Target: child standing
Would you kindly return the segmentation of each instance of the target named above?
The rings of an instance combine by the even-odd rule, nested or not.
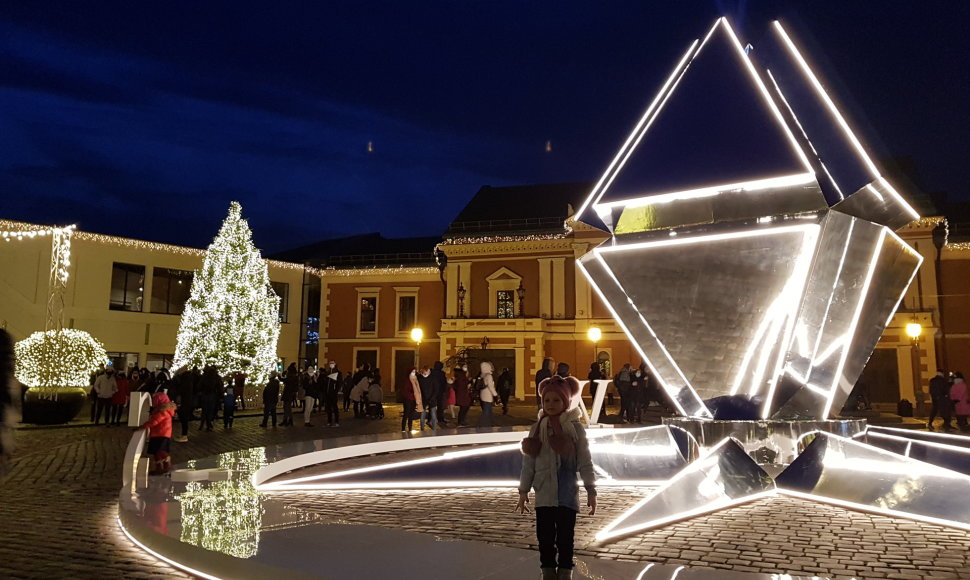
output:
[[[579,506],[579,497],[576,473],[581,475],[587,494],[587,505],[592,516],[596,508],[596,494],[592,461],[585,431],[580,422],[581,413],[576,405],[580,390],[579,382],[573,377],[552,376],[543,380],[538,387],[542,408],[539,413],[539,419],[522,443],[523,460],[516,511],[524,514],[529,512],[527,505],[529,490],[535,488],[536,530],[540,555],[540,566],[543,580],[567,580],[572,578],[574,528]]]
[[[152,396],[152,413],[148,420],[142,427],[149,430],[148,452],[153,458],[153,466],[150,473],[155,475],[168,473],[171,468],[170,452],[173,416],[177,405],[173,404],[165,393],[157,393]]]
[[[232,386],[228,386],[226,389],[226,393],[223,400],[223,409],[224,429],[228,429],[233,426],[234,416],[237,404],[237,399]]]

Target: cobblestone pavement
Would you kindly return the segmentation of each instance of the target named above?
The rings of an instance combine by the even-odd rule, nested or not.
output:
[[[721,569],[865,578],[970,578],[970,534],[938,526],[858,513],[788,497],[767,499],[600,546],[591,543],[593,532],[642,497],[642,489],[602,489],[597,516],[581,516],[577,530],[577,553],[604,558],[647,561]],[[183,573],[133,548],[115,524],[121,460],[131,429],[83,426],[59,428],[25,428],[17,431],[19,450],[8,474],[0,479],[0,578],[187,578]],[[448,537],[474,539],[516,547],[535,546],[532,518],[511,513],[515,494],[509,490],[479,490],[285,493],[296,505],[331,520],[374,523]],[[398,431],[400,412],[392,405],[383,421],[345,419],[340,428],[259,428],[259,417],[240,417],[231,431],[198,432],[194,426],[188,444],[172,444],[176,462],[262,445],[320,438]],[[495,416],[499,425],[528,424],[534,417],[533,405],[514,405],[510,416]]]
[[[189,578],[184,573],[134,548],[117,526],[117,495],[121,485],[121,462],[132,431],[126,427],[91,426],[83,424],[64,427],[27,427],[16,430],[17,452],[8,472],[0,482],[0,578],[48,579],[70,577],[77,579],[100,578]],[[325,416],[315,415],[313,428],[302,427],[302,415],[296,427],[259,428],[260,416],[238,416],[231,431],[224,431],[220,421],[213,432],[198,431],[198,422],[193,425],[187,444],[173,443],[173,461],[177,463],[234,450],[287,442],[354,435],[396,432],[400,427],[400,406],[389,404],[385,420],[354,419],[345,415],[339,429],[320,426]],[[511,406],[511,415],[495,414],[496,425],[527,425],[534,419],[535,407],[523,404]],[[468,420],[476,421],[479,414],[473,409]]]

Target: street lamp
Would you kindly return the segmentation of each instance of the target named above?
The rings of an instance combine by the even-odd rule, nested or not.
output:
[[[939,343],[942,366],[944,369],[949,368],[948,363],[946,339],[946,328],[944,316],[944,300],[945,294],[942,282],[942,270],[941,265],[942,251],[948,242],[948,222],[944,217],[936,226],[932,231],[932,241],[936,249],[935,262],[935,270],[937,294],[939,295],[937,306],[939,317],[940,339]]]
[[[465,318],[464,307],[464,302],[466,294],[466,290],[461,281],[457,287],[458,307],[458,318]]]
[[[602,336],[602,330],[598,327],[594,326],[589,328],[588,327],[587,335],[588,339],[593,343],[594,355],[594,362],[598,362],[597,343],[601,340]]]
[[[905,331],[911,340],[911,354],[913,371],[914,391],[914,397],[916,400],[916,416],[923,416],[925,403],[922,388],[922,383],[920,373],[920,364],[919,339],[922,333],[922,325],[915,321],[906,324]]]
[[[411,329],[410,335],[411,339],[415,342],[417,347],[415,353],[415,367],[418,368],[419,367],[420,345],[423,339],[423,330],[419,327],[415,327]]]

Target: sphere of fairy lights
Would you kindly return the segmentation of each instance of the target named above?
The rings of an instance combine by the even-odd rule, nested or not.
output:
[[[36,332],[15,344],[16,364],[15,376],[20,382],[32,388],[75,387],[88,387],[91,373],[97,371],[99,366],[108,362],[107,354],[102,344],[85,331],[73,329],[65,329],[57,331]]]

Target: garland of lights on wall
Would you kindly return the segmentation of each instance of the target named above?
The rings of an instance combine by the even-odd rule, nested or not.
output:
[[[32,388],[88,387],[91,374],[98,370],[99,366],[108,363],[107,354],[102,344],[85,331],[73,329],[62,329],[36,332],[15,344],[16,367],[15,376],[22,383]]]

